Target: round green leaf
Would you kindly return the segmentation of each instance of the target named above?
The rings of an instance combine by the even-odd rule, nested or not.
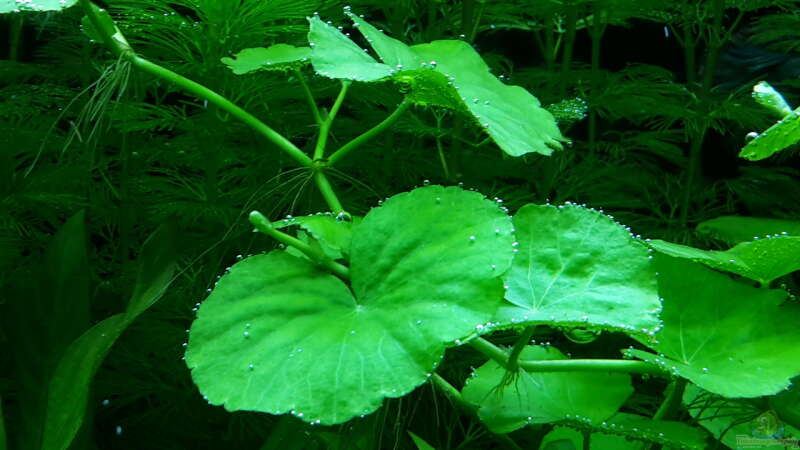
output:
[[[18,12],[26,12],[31,11],[35,12],[52,11],[58,11],[72,6],[77,3],[78,0],[33,0],[29,1],[11,0],[0,0],[0,14]]]
[[[599,423],[613,415],[633,392],[629,375],[617,373],[556,372],[540,373],[531,373],[521,370],[509,386],[501,386],[507,371],[494,361],[490,360],[474,372],[463,389],[464,399],[479,406],[478,416],[494,433],[508,433],[530,424],[550,423],[565,420],[585,420],[591,423]],[[561,352],[553,347],[527,346],[520,354],[521,360],[556,360],[567,359]]]
[[[664,328],[657,336],[658,342],[650,346],[658,355],[636,349],[625,351],[630,355],[659,365],[711,392],[728,397],[754,397],[775,394],[789,386],[791,378],[800,374],[800,305],[785,302],[787,292],[753,287],[689,261],[659,255],[656,266],[660,274],[659,288],[664,301],[662,316]]]
[[[497,321],[501,324],[538,323],[562,323],[570,325],[590,326],[651,334],[659,327],[658,313],[661,307],[657,291],[656,279],[647,248],[634,239],[627,230],[600,212],[575,205],[554,206],[529,204],[519,210],[513,220],[519,242],[512,266],[504,278],[508,287],[505,297],[507,301],[498,312]]]
[[[311,59],[313,67],[318,74],[331,78],[344,79],[367,82],[379,80],[391,76],[394,71],[390,66],[377,62],[360,47],[334,27],[323,22],[317,15],[308,19],[310,24],[310,30],[308,35],[309,45],[312,49]]]
[[[243,49],[232,58],[228,57],[221,58],[221,61],[225,64],[232,70],[234,74],[240,75],[262,70],[266,71],[275,70],[286,70],[296,68],[302,66],[310,58],[312,50],[308,47],[296,47],[292,45],[284,44],[276,44],[266,48],[251,48]]]
[[[726,251],[709,251],[659,240],[649,241],[650,246],[660,252],[675,257],[687,259],[699,262],[716,269],[738,274],[756,281],[765,286],[775,279],[800,269],[800,236],[777,235],[749,242],[743,242]]]
[[[353,230],[350,273],[352,289],[339,279],[322,271],[310,262],[279,251],[247,258],[232,267],[201,307],[191,330],[186,359],[196,384],[212,404],[223,404],[228,410],[253,410],[279,414],[291,411],[308,422],[334,424],[374,411],[386,397],[401,397],[425,381],[441,359],[446,347],[492,317],[503,295],[499,276],[511,263],[511,220],[497,205],[477,193],[432,185],[393,197],[371,211]]]

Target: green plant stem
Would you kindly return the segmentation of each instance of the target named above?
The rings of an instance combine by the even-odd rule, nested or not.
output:
[[[319,190],[332,212],[336,214],[344,212],[344,209],[337,197],[330,182],[324,172],[324,168],[317,168],[313,174],[314,180]]]
[[[116,54],[131,62],[133,66],[143,71],[172,83],[192,94],[207,101],[232,115],[272,142],[303,166],[310,167],[313,161],[297,147],[283,136],[240,107],[221,95],[202,85],[137,55],[128,47],[124,46],[119,40],[105,33],[99,17],[99,9],[88,0],[80,0],[88,17],[106,45]]]
[[[606,25],[603,21],[604,11],[597,9],[594,13],[590,30],[591,44],[591,67],[590,90],[592,96],[598,95],[599,90],[600,65],[601,55],[601,48],[602,38],[606,29]],[[589,113],[589,128],[588,132],[589,136],[589,150],[592,154],[596,151],[597,129],[597,115],[595,107],[591,107]]]
[[[559,94],[562,98],[566,95],[568,80],[568,75],[571,69],[577,26],[578,14],[578,5],[571,1],[566,5],[567,9],[566,22],[566,29],[564,37],[564,49],[562,55],[562,59],[560,79]]]
[[[385,131],[399,119],[411,105],[410,100],[406,99],[399,104],[395,111],[378,124],[369,130],[345,144],[333,153],[328,159],[327,164],[333,166],[354,150],[365,144]]]
[[[308,256],[311,260],[324,267],[339,277],[345,280],[349,280],[349,269],[346,267],[330,259],[307,244],[292,236],[282,232],[274,228],[271,223],[264,215],[257,211],[252,211],[249,216],[249,219],[257,231],[264,233],[282,243],[295,248]]]
[[[5,423],[3,414],[2,403],[2,398],[0,398],[0,450],[7,450],[7,441],[5,427]]]
[[[683,378],[676,378],[667,389],[665,398],[653,417],[654,420],[670,420],[675,418],[682,401],[683,396],[687,384],[687,380]]]
[[[19,49],[20,51],[22,33],[24,21],[24,14],[13,14],[10,16],[9,39],[9,61],[17,61],[19,58]]]
[[[522,332],[513,346],[508,356],[508,360],[507,367],[509,372],[516,372],[519,367],[519,356],[524,348],[526,347],[531,340],[537,326],[527,326]]]
[[[312,114],[317,125],[322,125],[322,119],[317,104],[301,70],[299,69],[295,69],[295,72],[302,87],[305,95],[309,104]]]
[[[348,89],[351,84],[351,80],[343,80],[341,83],[341,89],[330,111],[322,121],[319,134],[314,152],[313,160],[319,160],[323,158],[328,136],[333,122],[346,96]]]
[[[519,360],[516,366],[528,372],[613,372],[646,374],[660,376],[666,376],[667,372],[652,364],[642,361],[615,359],[566,359],[562,360]],[[485,356],[495,361],[502,367],[509,371],[509,353],[485,339],[477,338],[468,342],[472,347]]]
[[[438,374],[434,373],[431,378],[431,382],[432,386],[451,401],[462,413],[473,416],[477,416],[478,407],[470,402],[466,401],[458,390]],[[522,450],[507,434],[493,434],[493,437],[508,448],[515,450]]]

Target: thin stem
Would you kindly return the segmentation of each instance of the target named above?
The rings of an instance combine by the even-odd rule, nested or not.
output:
[[[365,144],[383,132],[396,122],[411,105],[411,102],[406,98],[402,103],[400,103],[393,113],[387,117],[381,122],[369,130],[345,144],[333,153],[328,159],[328,165],[333,166],[354,150]]]
[[[104,42],[114,53],[131,62],[133,66],[143,71],[170,82],[229,113],[249,126],[272,142],[291,157],[304,166],[311,167],[312,160],[286,138],[223,96],[204,86],[137,55],[128,47],[123,44],[124,39],[118,31],[119,38],[109,35],[101,24],[99,16],[100,10],[88,0],[80,1],[93,25],[100,35]]]
[[[341,89],[330,111],[322,122],[314,153],[314,160],[319,160],[323,158],[329,132],[332,124],[346,96],[348,89],[352,82],[348,80],[343,80],[341,83]]]
[[[255,229],[269,236],[286,245],[291,246],[302,252],[313,261],[329,270],[336,275],[345,280],[349,280],[349,269],[325,256],[309,245],[290,235],[282,232],[274,228],[269,220],[258,211],[252,211],[249,216],[250,222],[254,225]]]
[[[503,367],[507,369],[508,355],[506,351],[487,340],[479,337],[468,342],[476,350],[485,356],[493,360]]]
[[[519,356],[524,348],[526,347],[531,340],[537,326],[527,326],[522,332],[509,353],[507,366],[509,371],[514,372],[518,371]]]
[[[560,97],[566,96],[568,75],[571,69],[575,39],[576,35],[578,15],[578,5],[571,1],[567,6],[566,27],[564,38],[564,50],[562,54],[561,75],[560,90]]]
[[[687,385],[687,380],[683,378],[676,378],[667,389],[665,398],[657,411],[652,418],[655,420],[669,420],[674,418],[677,414],[680,405],[681,405],[684,392]]]
[[[317,104],[301,70],[299,69],[295,69],[295,72],[302,87],[309,104],[311,110],[314,118],[317,125],[321,125],[322,119]]]
[[[314,171],[314,179],[320,192],[333,213],[338,214],[345,211],[337,197],[330,182],[321,167]]]

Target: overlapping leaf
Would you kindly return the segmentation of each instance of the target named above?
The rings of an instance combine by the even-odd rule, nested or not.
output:
[[[482,421],[495,433],[507,433],[531,424],[551,423],[569,419],[586,421],[598,424],[612,416],[633,392],[629,375],[618,373],[559,372],[541,373],[529,373],[521,369],[509,386],[501,386],[507,371],[494,361],[490,361],[476,370],[463,389],[463,395],[466,400],[479,406],[478,414]],[[519,357],[524,360],[556,360],[567,359],[561,352],[552,347],[527,346]]]
[[[791,378],[800,374],[800,308],[797,304],[785,302],[787,292],[753,287],[689,261],[660,255],[656,259],[656,266],[660,274],[659,289],[664,301],[662,316],[664,326],[658,335],[658,343],[650,345],[657,354],[629,349],[628,354],[659,365],[711,392],[728,397],[754,397],[775,394],[789,386]]]
[[[232,70],[234,74],[240,75],[260,71],[287,70],[299,67],[306,63],[310,58],[312,50],[308,47],[296,47],[292,45],[284,44],[276,44],[267,48],[251,48],[243,49],[232,58],[228,57],[224,57],[220,60]]]
[[[349,254],[352,237],[352,228],[361,221],[361,217],[352,217],[350,221],[339,220],[331,214],[317,214],[315,215],[295,217],[280,220],[272,224],[276,228],[284,228],[289,226],[296,225],[307,231],[320,247],[320,250],[327,256],[333,259],[337,259],[341,258],[345,255]]]
[[[696,229],[732,245],[752,240],[756,237],[761,237],[781,235],[800,236],[800,221],[787,220],[783,219],[736,216],[723,216],[700,223]]]
[[[367,82],[383,79],[392,75],[394,71],[389,65],[379,63],[360,47],[334,27],[322,21],[317,15],[309,19],[310,29],[308,36],[309,45],[312,49],[312,65],[318,74],[331,78],[343,79]]]
[[[401,397],[420,385],[439,362],[447,345],[471,333],[477,324],[490,320],[502,297],[502,284],[498,276],[511,264],[511,221],[499,207],[479,194],[458,189],[430,186],[395,196],[371,212],[353,229],[350,265],[351,289],[341,280],[320,270],[309,261],[279,251],[247,258],[233,266],[201,308],[192,327],[186,359],[196,383],[212,404],[223,404],[228,410],[255,410],[278,414],[291,412],[312,423],[334,424],[374,411],[385,397]]]
[[[800,110],[796,109],[765,131],[757,135],[740,151],[739,156],[748,160],[757,161],[767,158],[773,154],[786,148],[800,141]]]
[[[507,286],[506,301],[496,317],[501,324],[538,322],[574,324],[620,329],[627,332],[652,333],[659,327],[658,312],[660,308],[655,275],[646,247],[632,238],[627,230],[602,213],[574,205],[548,206],[530,204],[520,209],[513,219],[518,241],[518,249],[511,268],[504,278]]]
[[[703,250],[691,247],[659,240],[650,241],[650,246],[660,252],[672,256],[700,262],[710,267],[738,274],[756,281],[765,286],[775,279],[800,269],[800,236],[778,235],[752,241],[740,243],[727,251],[719,251]]]

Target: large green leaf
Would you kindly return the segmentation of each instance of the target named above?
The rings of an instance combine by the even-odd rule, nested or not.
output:
[[[791,377],[800,374],[800,307],[794,303],[784,302],[787,292],[753,287],[690,261],[659,255],[656,259],[659,274],[659,290],[664,299],[663,330],[657,335],[658,343],[650,345],[657,354],[636,350],[627,350],[628,354],[659,365],[711,392],[728,397],[752,397],[776,394],[789,386]]]
[[[23,12],[27,12],[31,11],[35,12],[52,11],[58,11],[72,6],[78,2],[78,0],[0,0],[0,14],[6,13]]]
[[[395,72],[390,66],[377,62],[364,50],[334,27],[322,21],[317,15],[308,19],[310,24],[310,30],[308,35],[309,45],[312,49],[311,56],[312,65],[318,74],[326,77],[367,82],[387,78]]]
[[[91,382],[95,374],[116,340],[133,321],[161,297],[170,283],[175,269],[176,253],[174,233],[170,225],[162,225],[144,243],[137,262],[138,274],[131,299],[126,312],[109,317],[89,329],[67,347],[50,379],[47,391],[47,413],[42,435],[43,439],[42,450],[64,450],[68,448],[82,424],[87,407]]]
[[[722,216],[699,223],[697,230],[732,245],[751,240],[755,237],[760,237],[780,235],[800,236],[800,221],[771,218],[748,217],[742,216]]]
[[[284,44],[276,44],[266,48],[250,48],[244,49],[237,53],[234,58],[224,57],[220,60],[232,70],[234,74],[240,75],[258,71],[287,70],[299,67],[306,63],[310,58],[312,51],[310,47],[296,47],[292,45]]]
[[[657,291],[655,272],[646,247],[634,239],[627,230],[600,212],[575,205],[551,206],[529,204],[519,210],[513,220],[519,245],[512,266],[504,278],[508,287],[505,297],[507,301],[498,312],[497,320],[501,325],[512,323],[553,323],[619,329],[629,332],[652,334],[659,328],[658,313],[661,307]]]
[[[775,279],[800,269],[800,236],[776,235],[749,242],[743,242],[726,251],[717,251],[703,250],[691,247],[658,240],[649,241],[649,246],[660,252],[675,257],[693,260],[699,262],[716,269],[738,274],[756,281],[765,286]]]
[[[556,372],[544,373],[529,373],[521,369],[510,385],[500,386],[507,375],[507,371],[494,361],[489,361],[474,372],[467,382],[463,390],[464,399],[479,406],[478,416],[494,433],[508,433],[530,424],[539,424],[557,422],[565,420],[578,420],[598,424],[612,416],[633,392],[630,375],[617,373]],[[521,353],[520,358],[524,360],[555,360],[568,359],[554,347],[528,346]]]
[[[502,297],[502,284],[498,276],[511,264],[511,219],[495,204],[477,193],[432,185],[393,197],[374,209],[353,230],[350,273],[352,288],[307,261],[279,251],[247,258],[234,265],[203,304],[191,329],[186,359],[196,383],[209,402],[223,405],[230,410],[255,410],[277,414],[291,412],[312,423],[336,424],[376,410],[385,397],[401,397],[423,383],[441,360],[445,347],[465,336],[492,317]]]
[[[746,159],[754,161],[761,160],[800,141],[800,109],[796,109],[765,131],[755,136],[740,152],[739,156]]]

